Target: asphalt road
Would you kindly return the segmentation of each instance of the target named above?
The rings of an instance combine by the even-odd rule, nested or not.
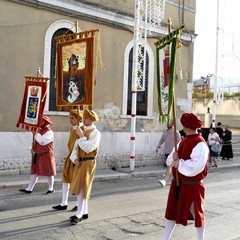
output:
[[[60,203],[61,193],[61,184],[55,185],[55,192],[49,195],[45,195],[47,185],[36,185],[33,193],[29,195],[19,192],[17,188],[0,189],[0,239],[20,239],[28,240],[32,239],[36,240],[49,239],[65,240],[78,239],[88,240],[95,239],[115,240],[122,239],[140,239],[152,240],[161,239],[164,226],[164,215],[169,187],[169,185],[164,188],[160,188],[157,182],[157,178],[149,177],[151,178],[139,178],[123,179],[107,181],[99,181],[94,183],[91,198],[89,202],[89,219],[75,226],[71,226],[68,217],[75,214],[70,209],[75,206],[75,197],[71,196],[68,210],[59,212],[51,209],[51,206]],[[221,170],[210,173],[205,181],[206,187],[206,215],[207,219],[206,236],[206,240],[240,240],[240,169],[229,169],[227,170]],[[189,227],[177,226],[171,239],[176,240],[192,240],[197,239],[193,222],[189,222]]]

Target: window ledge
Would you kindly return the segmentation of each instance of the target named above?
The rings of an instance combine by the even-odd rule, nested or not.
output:
[[[153,116],[143,116],[137,115],[136,118],[138,119],[153,120],[156,118]],[[120,118],[131,118],[131,115],[120,115]]]

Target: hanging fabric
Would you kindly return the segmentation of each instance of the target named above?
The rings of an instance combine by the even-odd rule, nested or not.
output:
[[[91,30],[89,31],[82,32],[71,34],[63,35],[56,38],[57,43],[56,70],[56,104],[59,110],[63,108],[66,110],[72,109],[74,107],[78,107],[81,109],[86,106],[90,109],[92,109],[93,103],[93,89],[94,85],[93,81],[94,77],[94,36],[96,32],[99,32],[99,30]]]
[[[19,119],[16,125],[18,127],[21,125],[24,129],[35,132],[39,127],[40,127],[44,109],[46,100],[46,96],[48,84],[48,78],[43,77],[39,77],[25,76],[25,87],[21,110],[20,114]]]
[[[174,94],[174,88],[175,70],[176,54],[176,50],[178,46],[181,28],[174,31],[165,37],[160,40],[156,43],[155,42],[156,47],[157,67],[157,83],[158,101],[159,117],[159,121],[162,123],[170,122],[172,113],[173,102]]]

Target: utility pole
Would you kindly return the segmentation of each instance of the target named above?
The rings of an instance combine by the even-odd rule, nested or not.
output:
[[[133,59],[132,83],[132,87],[131,91],[132,97],[131,120],[131,125],[130,148],[130,171],[133,172],[135,167],[135,152],[136,130],[136,117],[137,91],[145,91],[145,88],[146,50],[147,37],[148,31],[154,30],[155,28],[159,28],[163,17],[164,10],[165,4],[165,0],[135,0],[135,13],[134,36]]]
[[[217,0],[217,15],[216,38],[216,53],[215,68],[215,72],[214,87],[213,104],[212,121],[212,127],[216,127],[216,117],[217,99],[217,95],[218,79],[219,75],[218,70],[218,63],[219,57],[218,59],[219,47],[219,14],[219,0]]]

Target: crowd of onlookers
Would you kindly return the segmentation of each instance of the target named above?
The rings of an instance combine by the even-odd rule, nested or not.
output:
[[[224,125],[224,129],[223,130],[221,122],[218,122],[216,128],[210,127],[210,132],[208,136],[208,143],[210,150],[210,156],[209,165],[210,167],[213,166],[217,167],[216,160],[228,160],[233,157],[232,144],[231,139],[232,141],[232,133],[229,129],[229,127],[228,125]],[[212,147],[213,146],[211,145],[218,144],[222,147],[218,149],[220,150],[218,151],[213,151]]]

